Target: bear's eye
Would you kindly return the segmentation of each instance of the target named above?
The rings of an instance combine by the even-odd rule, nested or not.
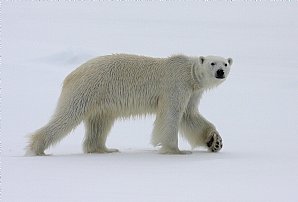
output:
[[[227,63],[225,63],[224,66],[227,67]]]
[[[212,61],[211,66],[214,66],[216,64],[213,62]]]

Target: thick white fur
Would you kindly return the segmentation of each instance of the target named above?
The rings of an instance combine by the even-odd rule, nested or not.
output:
[[[216,132],[215,126],[201,116],[197,107],[203,91],[216,86],[226,79],[215,79],[216,69],[223,68],[227,76],[232,60],[214,56],[202,57],[190,57],[182,55],[177,55],[166,58],[155,58],[123,54],[117,54],[94,58],[82,65],[66,77],[55,113],[47,124],[32,134],[27,150],[27,155],[44,155],[45,150],[59,141],[64,137],[81,122],[85,123],[86,133],[83,147],[85,153],[92,153],[113,152],[118,150],[106,148],[105,144],[107,136],[115,120],[120,117],[127,117],[145,114],[156,114],[152,139],[152,144],[161,146],[160,153],[183,153],[178,148],[178,130],[188,140],[192,147],[205,146],[211,133]],[[216,66],[210,66],[211,62],[216,62]],[[227,68],[223,65],[227,63]]]

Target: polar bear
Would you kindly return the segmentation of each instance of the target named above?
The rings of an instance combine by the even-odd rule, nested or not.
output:
[[[232,58],[226,59],[218,56],[196,57],[191,57],[183,55],[176,55],[165,58],[156,58],[125,54],[113,54],[92,59],[79,67],[67,76],[64,81],[62,91],[54,114],[48,123],[31,135],[27,149],[27,155],[44,155],[45,150],[59,141],[80,123],[84,122],[86,131],[83,146],[84,153],[102,153],[117,152],[117,149],[110,149],[105,146],[107,136],[116,119],[145,114],[156,114],[152,136],[152,144],[160,147],[159,152],[163,154],[179,154],[192,153],[185,151],[180,151],[178,147],[178,136],[179,132],[186,138],[192,147],[204,146],[214,153],[222,149],[222,140],[214,125],[204,118],[198,111],[198,105],[204,91],[220,84],[227,78],[232,64]]]

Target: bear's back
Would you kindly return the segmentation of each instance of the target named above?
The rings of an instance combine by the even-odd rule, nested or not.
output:
[[[147,80],[154,80],[153,76],[154,77],[158,77],[160,78],[165,77],[166,72],[165,59],[163,58],[154,58],[142,56],[133,55],[125,54],[112,54],[114,55],[101,56],[90,60],[83,64],[68,75],[64,81],[64,86],[68,86],[69,84],[73,84],[79,82],[81,83],[93,79],[97,80],[101,82],[110,82],[129,81],[137,83]]]

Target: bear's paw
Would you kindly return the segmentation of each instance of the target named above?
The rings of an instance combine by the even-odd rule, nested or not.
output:
[[[213,131],[209,133],[207,140],[207,146],[209,150],[209,151],[216,152],[220,151],[222,149],[223,145],[221,136],[219,135],[217,131]]]

